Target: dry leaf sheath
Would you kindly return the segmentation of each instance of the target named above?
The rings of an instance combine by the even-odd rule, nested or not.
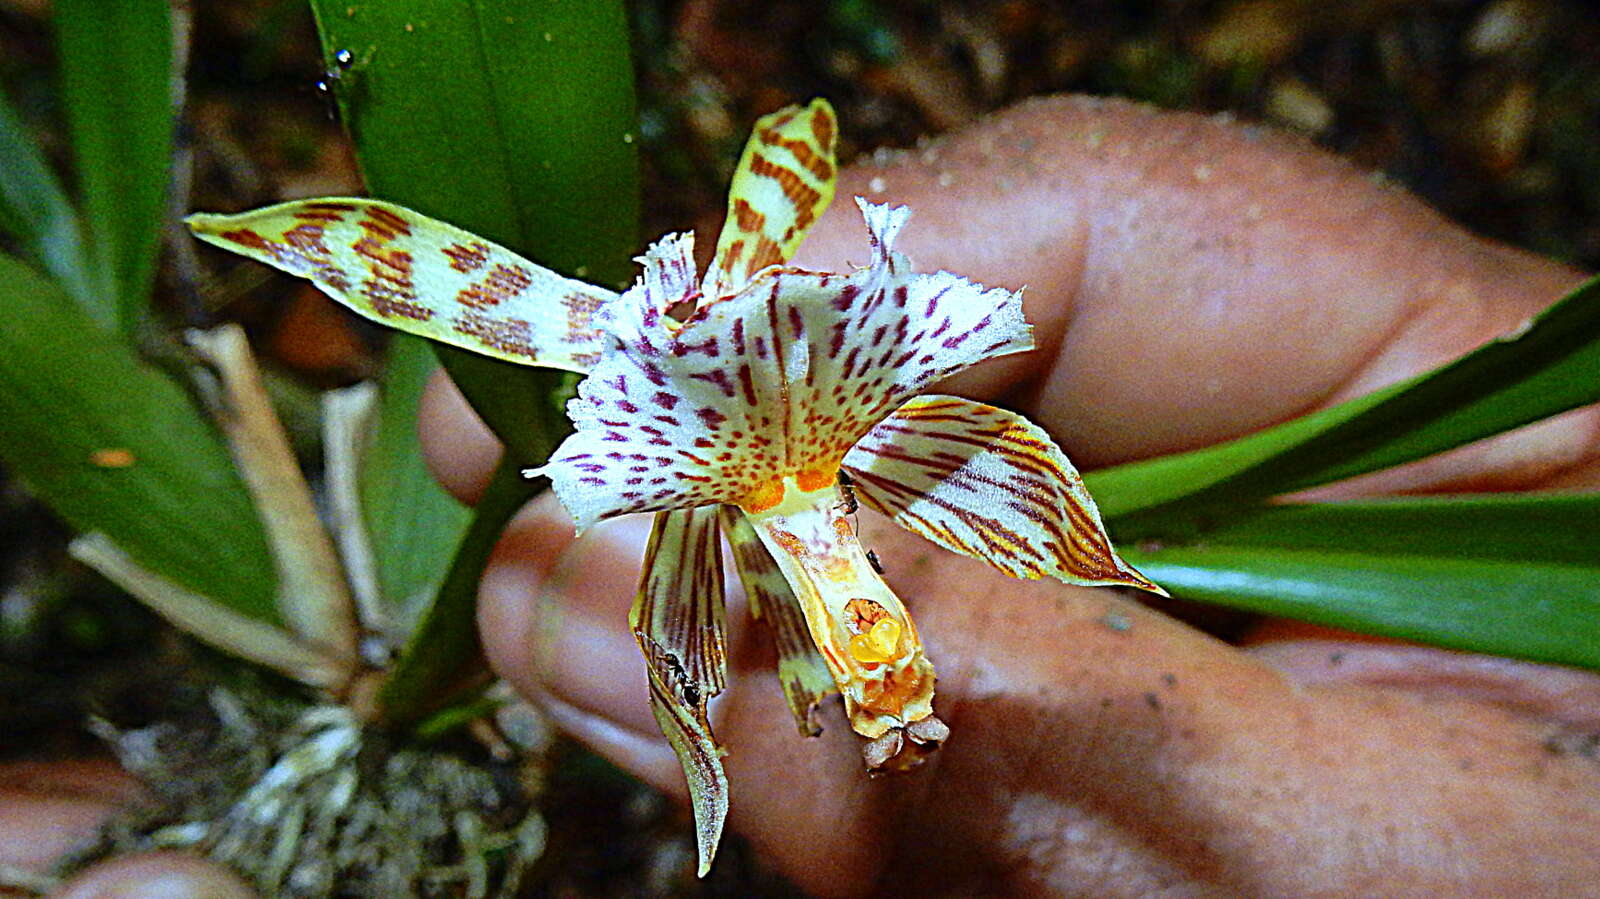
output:
[[[727,537],[754,613],[773,626],[782,684],[802,732],[816,733],[809,714],[820,699],[837,689],[874,770],[912,765],[949,734],[933,713],[934,673],[908,611],[866,557],[848,513],[855,499],[946,548],[978,558],[1014,577],[1160,589],[1119,559],[1076,472],[1047,434],[1017,414],[957,397],[919,394],[930,385],[979,361],[1032,348],[1018,293],[987,288],[946,272],[918,273],[893,247],[910,211],[857,200],[870,231],[870,263],[851,273],[820,273],[785,266],[833,195],[835,118],[825,100],[761,118],[738,166],[714,263],[702,279],[694,267],[691,234],[668,235],[646,250],[637,282],[621,295],[555,274],[469,233],[390,204],[348,197],[301,201],[234,216],[194,215],[188,222],[200,238],[313,281],[334,299],[386,325],[500,358],[588,374],[567,409],[576,429],[541,469],[580,528],[628,512],[657,514],[630,623],[648,663],[652,708],[684,766],[696,814],[702,874],[709,868],[727,810],[727,785],[706,705],[725,685],[724,606],[720,545]]]

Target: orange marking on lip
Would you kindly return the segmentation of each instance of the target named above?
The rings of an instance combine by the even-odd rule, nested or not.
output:
[[[778,504],[784,496],[785,488],[781,480],[773,479],[755,488],[735,503],[744,511],[751,514],[762,512]],[[794,539],[793,535],[789,535],[790,539]],[[788,532],[779,532],[780,535]]]
[[[891,669],[880,679],[867,680],[862,686],[862,705],[875,713],[891,715],[898,717],[902,715],[906,705],[921,693],[923,677],[914,664],[897,670]]]
[[[838,468],[836,466],[830,469],[805,469],[796,474],[796,483],[802,491],[811,492],[822,489],[834,483],[838,476]]]
[[[800,557],[809,555],[802,540],[791,532],[775,528],[772,532],[773,539],[791,556]]]

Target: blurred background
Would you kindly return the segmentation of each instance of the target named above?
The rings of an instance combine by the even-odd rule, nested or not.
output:
[[[1025,97],[1062,92],[1102,94],[1270,123],[1404,186],[1475,231],[1591,269],[1600,268],[1600,4],[1570,0],[1355,0],[1339,3],[1280,0],[1105,2],[870,0],[763,3],[638,1],[630,4],[639,92],[646,235],[715,224],[721,218],[726,181],[753,118],[787,103],[826,95],[840,112],[843,161],[884,147],[907,148]],[[81,724],[91,712],[133,724],[159,716],[202,652],[64,553],[68,531],[0,470],[0,758],[57,757],[97,751]],[[359,176],[329,97],[311,16],[302,0],[190,0],[188,111],[178,141],[179,164],[192,176],[191,208],[233,210],[301,196],[361,192]],[[543,804],[552,827],[552,843],[533,880],[540,895],[790,894],[737,844],[727,847],[707,883],[693,883],[693,847],[684,812],[575,747],[560,745],[551,755]],[[220,291],[227,306],[207,313],[244,322],[271,368],[272,389],[307,460],[317,457],[315,391],[370,375],[382,335],[338,310],[313,290],[253,267]],[[47,150],[65,153],[46,0],[0,0],[0,86]],[[192,248],[172,246],[161,285],[176,283],[170,267],[192,264]],[[186,318],[178,290],[157,290],[176,321]]]

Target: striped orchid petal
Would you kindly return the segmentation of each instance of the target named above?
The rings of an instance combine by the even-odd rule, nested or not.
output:
[[[1072,465],[1047,433],[1016,413],[956,397],[929,395],[913,399],[876,426],[846,457],[845,465],[861,503],[887,514],[904,527],[948,549],[979,559],[1014,578],[1033,579],[1049,576],[1070,584],[1131,586],[1166,595],[1163,590],[1120,559],[1112,547],[1095,504]]]
[[[757,120],[730,184],[729,205],[712,266],[706,273],[704,295],[711,300],[737,293],[765,268],[786,263],[798,248],[811,225],[820,217],[834,195],[836,118],[828,101],[818,98],[805,107],[789,107]]]
[[[661,314],[643,279],[608,308],[602,323],[613,339],[568,408],[576,429],[543,470],[580,527],[622,513],[729,503],[754,512],[780,501],[786,477],[810,491],[833,482],[845,452],[878,422],[927,385],[983,359],[1032,348],[1018,293],[989,289],[948,273],[917,274],[892,245],[909,211],[861,203],[873,245],[872,263],[846,276],[769,268],[736,295],[702,305],[680,326]]]
[[[596,325],[596,313],[617,295],[604,289],[562,277],[480,237],[399,206],[369,199],[335,197],[285,203],[236,215],[194,214],[185,221],[199,239],[309,280],[336,301],[371,320],[408,332],[512,362],[583,372],[598,360],[603,339]]]
[[[752,617],[764,621],[771,630],[777,654],[780,684],[802,736],[815,736],[822,733],[813,716],[814,708],[838,689],[826,663],[811,640],[804,612],[783,572],[761,541],[752,524],[735,507],[723,506],[721,519],[724,533],[732,549],[735,566],[746,593]]]
[[[717,508],[708,508],[658,513],[647,547],[640,586],[628,620],[648,666],[651,710],[684,768],[695,817],[701,877],[708,872],[728,811],[728,785],[721,761],[722,752],[710,730],[706,703],[724,689],[726,668],[724,595]]]

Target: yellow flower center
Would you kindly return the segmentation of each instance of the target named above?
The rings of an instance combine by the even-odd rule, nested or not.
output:
[[[902,628],[898,621],[891,618],[883,618],[875,623],[865,632],[851,637],[848,644],[850,653],[859,663],[886,663],[897,657]]]

